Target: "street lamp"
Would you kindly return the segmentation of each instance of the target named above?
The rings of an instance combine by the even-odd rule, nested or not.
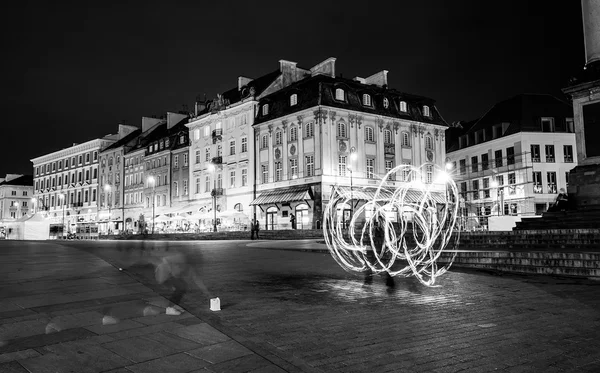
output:
[[[495,189],[496,200],[497,210],[497,214],[499,217],[500,213],[500,206],[498,198],[498,189],[497,189],[499,185],[496,179],[491,182],[491,187]]]
[[[106,202],[108,206],[108,214],[107,233],[110,234],[111,230],[111,205],[109,200],[110,198],[111,185],[107,184],[104,187],[104,189],[107,195],[106,196]]]
[[[213,225],[213,232],[217,232],[217,218],[216,203],[217,199],[216,178],[216,166],[212,163],[208,166],[209,172],[213,174],[213,183],[214,187],[212,193],[211,193],[213,200],[213,210],[214,214]]]
[[[152,198],[152,234],[154,234],[154,226],[155,220],[154,222],[155,216],[155,180],[154,176],[149,176],[147,179],[148,184],[152,184],[153,191]]]
[[[61,202],[61,204],[63,208],[62,224],[63,228],[62,235],[63,237],[61,238],[64,238],[65,230],[65,195],[66,194],[62,193],[58,195]]]

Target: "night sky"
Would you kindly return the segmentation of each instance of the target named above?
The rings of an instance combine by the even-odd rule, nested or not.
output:
[[[192,110],[197,95],[211,97],[236,86],[239,75],[255,78],[277,69],[279,59],[295,61],[299,67],[308,68],[329,57],[336,57],[336,72],[347,78],[365,77],[384,69],[389,70],[388,81],[391,88],[433,98],[446,122],[479,118],[496,102],[520,93],[548,93],[564,99],[561,91],[569,77],[581,70],[585,62],[580,1],[508,0],[495,2],[478,0],[364,1],[197,1],[155,1],[110,5],[99,2],[75,2],[71,5],[23,1],[16,2],[3,12],[2,32],[4,37],[3,70],[4,105],[0,149],[0,178],[7,173],[32,173],[31,158],[116,132],[120,122],[140,126],[142,116],[163,115],[168,111]]]

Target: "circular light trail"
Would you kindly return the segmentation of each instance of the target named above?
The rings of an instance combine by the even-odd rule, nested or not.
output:
[[[459,239],[459,233],[453,235],[457,219],[459,195],[456,184],[445,171],[430,165],[415,167],[408,165],[399,165],[387,173],[377,187],[371,187],[371,193],[366,193],[365,189],[351,189],[337,186],[333,187],[329,202],[324,212],[323,227],[325,241],[331,254],[338,264],[347,271],[380,273],[387,272],[392,276],[414,276],[424,285],[433,286],[437,277],[443,274],[449,269],[456,254],[456,251],[445,264],[440,266],[437,262],[443,250],[456,249]],[[357,203],[358,199],[366,202],[360,206],[351,208],[353,214],[346,223],[343,218],[343,208]],[[412,180],[396,186],[390,177],[397,174],[403,176],[403,180]],[[433,180],[434,173],[438,177]]]

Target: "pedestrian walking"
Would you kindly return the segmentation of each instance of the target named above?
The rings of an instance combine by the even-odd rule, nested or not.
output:
[[[255,238],[255,224],[253,219],[250,223],[251,239],[252,240],[256,239]]]
[[[290,217],[290,221],[292,229],[296,229],[296,220],[294,214],[291,214]]]
[[[260,225],[257,219],[255,219],[255,229],[256,239],[260,239],[259,238]]]
[[[385,222],[383,218],[380,216],[375,219],[374,223],[373,232],[373,241],[374,247],[367,245],[366,257],[368,262],[372,264],[376,262],[375,250],[380,253],[384,252],[385,236],[385,231],[384,226]],[[364,284],[368,285],[372,284],[374,273],[369,266],[365,272]],[[395,283],[394,278],[390,275],[388,271],[385,271],[386,286],[389,288],[395,287]]]

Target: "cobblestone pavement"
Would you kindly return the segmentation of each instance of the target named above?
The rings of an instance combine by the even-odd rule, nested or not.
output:
[[[71,323],[61,333],[70,333],[74,342],[38,341],[36,346],[27,348],[27,341],[7,343],[0,349],[0,371],[44,372],[42,365],[58,359],[78,371],[152,372],[169,371],[276,372],[594,372],[600,371],[600,282],[541,276],[499,275],[482,272],[453,270],[440,278],[438,287],[426,288],[413,279],[396,279],[395,289],[387,288],[382,277],[365,286],[360,275],[342,271],[328,253],[295,251],[285,249],[310,249],[311,243],[279,242],[280,250],[263,250],[278,245],[272,242],[250,241],[206,242],[70,242],[58,246],[69,260],[59,258],[47,272],[56,288],[62,280],[61,296],[74,292],[78,301],[61,306],[54,297],[52,306],[37,304],[35,291],[42,291],[43,274],[34,281],[36,290],[27,287],[25,274],[19,277],[16,261],[7,264],[4,244],[0,244],[0,265],[9,271],[11,280],[1,282],[0,339],[13,329],[36,328],[25,324],[29,321],[60,314],[62,307],[68,307]],[[210,312],[207,298],[197,291],[186,295],[180,305],[193,315],[141,317],[123,312],[119,331],[107,330],[107,326],[80,326],[94,307],[86,302],[85,290],[95,292],[106,291],[96,283],[77,283],[77,278],[57,267],[77,265],[79,276],[92,272],[117,284],[120,292],[131,288],[137,298],[129,302],[163,301],[170,290],[154,281],[154,268],[142,262],[167,250],[202,253],[202,259],[196,263],[209,289],[221,298],[221,312]],[[94,357],[97,368],[80,371],[74,368]],[[86,253],[92,253],[125,270],[114,275],[116,270]],[[111,287],[106,297],[128,297]]]

